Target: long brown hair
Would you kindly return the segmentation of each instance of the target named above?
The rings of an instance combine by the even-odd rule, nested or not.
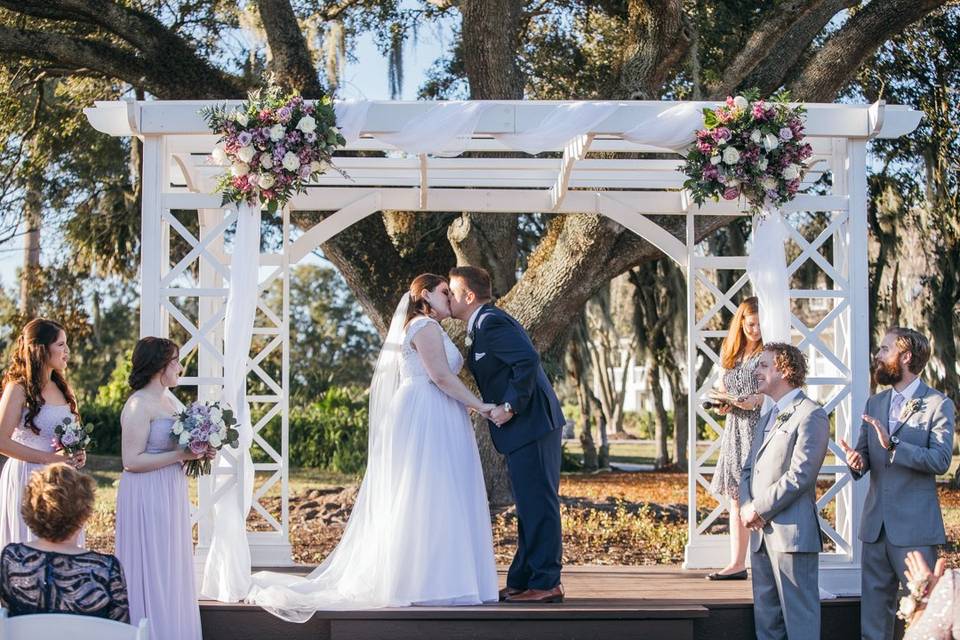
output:
[[[24,388],[27,411],[23,424],[37,435],[41,430],[35,426],[34,421],[44,403],[42,393],[44,384],[43,373],[49,357],[49,348],[58,338],[61,331],[65,331],[62,325],[49,319],[37,318],[28,322],[18,337],[12,353],[11,361],[3,379],[3,388],[12,383],[20,384]],[[64,396],[76,420],[80,422],[76,398],[63,373],[53,368],[51,375],[51,379]]]
[[[758,299],[754,295],[743,300],[738,307],[731,322],[727,335],[722,344],[720,354],[721,365],[725,369],[733,369],[739,361],[760,352],[763,346],[762,337],[759,344],[749,353],[745,353],[747,342],[743,332],[743,325],[746,317],[751,315],[758,316],[759,312]]]
[[[430,303],[419,294],[424,290],[433,291],[436,287],[443,283],[448,283],[447,279],[442,276],[430,273],[424,273],[415,277],[410,285],[408,293],[410,297],[410,302],[405,320],[405,326],[414,318],[420,315],[424,315],[429,316],[432,310]]]

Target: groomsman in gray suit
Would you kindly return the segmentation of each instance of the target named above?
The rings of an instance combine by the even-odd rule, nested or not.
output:
[[[829,435],[828,417],[822,407],[802,393],[807,369],[804,356],[796,347],[782,343],[771,343],[764,346],[756,371],[758,391],[767,395],[776,403],[773,409],[760,418],[748,461],[743,468],[740,490],[742,500],[741,517],[745,526],[751,529],[751,557],[755,627],[757,639],[819,640],[820,636],[819,557],[822,545],[815,501],[815,484],[827,450]]]
[[[855,449],[840,439],[849,467],[857,480],[870,471],[870,483],[861,522],[862,557],[861,636],[869,640],[891,640],[894,635],[896,598],[899,585],[905,584],[906,556],[911,551],[919,551],[931,568],[936,562],[936,546],[945,543],[945,532],[936,487],[936,476],[947,472],[951,463],[954,433],[954,404],[945,395],[927,386],[918,378],[930,358],[930,344],[926,337],[911,329],[896,327],[886,333],[873,362],[874,381],[892,387],[868,399]]]

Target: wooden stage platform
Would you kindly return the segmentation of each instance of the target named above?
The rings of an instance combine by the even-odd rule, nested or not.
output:
[[[582,566],[564,569],[565,603],[557,605],[522,605],[496,604],[474,607],[384,609],[347,612],[319,612],[305,624],[286,623],[254,606],[200,601],[204,640],[264,640],[268,639],[311,640],[468,640],[554,640],[663,638],[669,640],[746,640],[754,638],[750,581],[716,583],[704,579],[705,572],[693,572],[665,566],[635,567]],[[850,640],[859,637],[859,598],[841,598],[822,602],[822,639]]]

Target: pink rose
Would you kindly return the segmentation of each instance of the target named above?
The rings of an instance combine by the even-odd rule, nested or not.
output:
[[[739,197],[740,191],[738,187],[727,187],[723,193],[723,198],[727,200],[733,200]]]

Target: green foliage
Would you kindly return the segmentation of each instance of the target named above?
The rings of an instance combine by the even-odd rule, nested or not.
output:
[[[353,388],[330,388],[315,402],[303,407],[291,407],[289,419],[289,465],[297,467],[313,467],[350,474],[362,474],[366,464],[368,425],[367,399],[364,390]],[[273,420],[261,430],[268,442],[279,442],[280,421]]]

